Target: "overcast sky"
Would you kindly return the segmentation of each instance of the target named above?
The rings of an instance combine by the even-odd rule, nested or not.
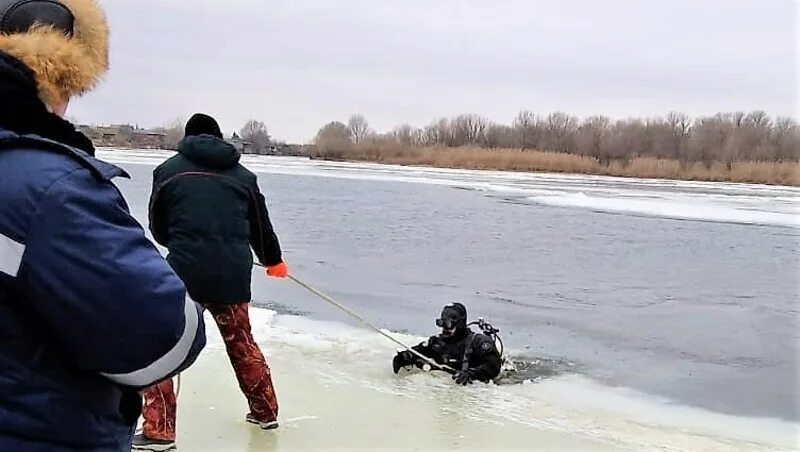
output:
[[[375,129],[384,131],[405,122],[421,127],[437,117],[473,112],[508,124],[520,109],[548,112],[559,110],[583,116],[598,113],[616,117],[659,115],[674,110],[696,115],[723,111],[763,109],[772,115],[798,116],[798,2],[789,0],[369,0],[103,0],[112,28],[112,68],[101,89],[73,103],[69,116],[88,123],[134,123],[152,127],[202,110],[218,117],[227,134],[240,127],[249,117],[265,121],[274,137],[306,143],[326,121],[345,120],[352,113],[363,113]]]

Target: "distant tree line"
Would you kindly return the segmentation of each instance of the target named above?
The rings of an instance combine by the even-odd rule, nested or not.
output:
[[[795,119],[784,117],[772,118],[763,111],[724,113],[696,118],[673,112],[663,117],[615,119],[600,115],[581,118],[561,112],[541,114],[526,110],[518,114],[511,125],[499,124],[477,114],[466,114],[436,120],[421,129],[405,124],[387,133],[379,134],[372,130],[363,115],[353,115],[347,123],[332,122],[321,127],[314,142],[321,152],[345,151],[350,147],[366,144],[379,145],[395,144],[410,147],[455,147],[510,148],[559,152],[594,157],[600,162],[627,161],[637,157],[649,157],[689,162],[732,164],[739,161],[792,162],[800,161],[800,129]]]
[[[249,119],[239,131],[235,132],[231,135],[231,140],[240,140],[247,143],[247,150],[255,153],[262,154],[267,153],[272,148],[282,149],[288,147],[285,143],[273,141],[264,122]],[[184,120],[180,119],[176,119],[168,124],[153,130],[165,135],[164,143],[166,149],[176,149],[179,142],[184,136]]]

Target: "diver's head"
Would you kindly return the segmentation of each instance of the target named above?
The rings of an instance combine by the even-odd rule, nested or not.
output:
[[[467,328],[467,311],[464,305],[460,303],[452,303],[444,307],[440,316],[436,321],[436,325],[442,329],[442,337],[452,337],[460,330]]]

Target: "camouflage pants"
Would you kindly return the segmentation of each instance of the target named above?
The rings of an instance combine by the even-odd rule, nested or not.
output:
[[[271,378],[271,372],[261,351],[252,336],[247,303],[232,305],[206,305],[218,326],[240,387],[248,402],[251,414],[259,421],[266,422],[277,420],[278,404]],[[176,435],[176,414],[177,404],[172,381],[168,380],[143,391],[144,404],[143,411],[144,422],[143,433],[146,438],[162,440],[174,440]]]

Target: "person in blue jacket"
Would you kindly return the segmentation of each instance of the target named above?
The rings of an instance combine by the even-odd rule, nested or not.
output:
[[[108,30],[105,17],[95,0],[0,0],[0,451],[129,451],[141,404],[139,390],[174,376],[193,362],[206,342],[201,308],[187,297],[184,285],[145,236],[112,180],[126,175],[123,170],[94,158],[92,143],[63,118],[69,99],[91,90],[108,67]]]

